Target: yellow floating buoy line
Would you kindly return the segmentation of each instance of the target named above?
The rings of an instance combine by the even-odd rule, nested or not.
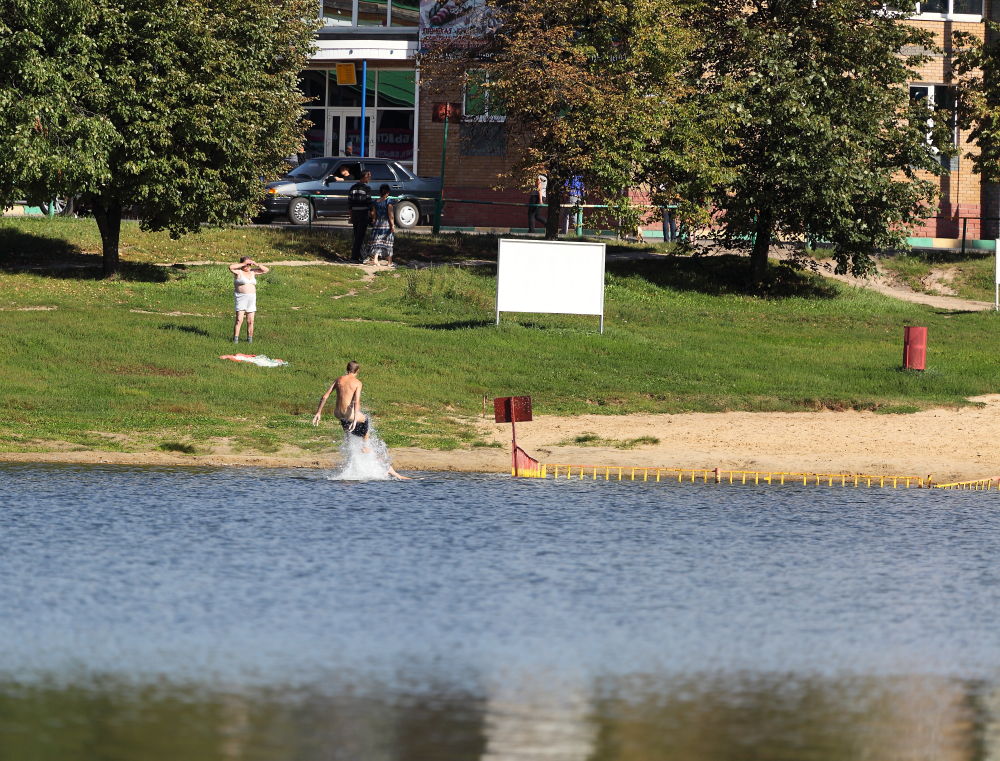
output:
[[[1000,479],[995,478],[977,479],[976,480],[941,484],[936,484],[934,488],[954,490],[981,491],[1000,490]]]
[[[702,469],[635,466],[601,466],[570,464],[549,464],[538,463],[535,467],[519,468],[517,477],[560,480],[625,481],[692,483],[765,484],[791,484],[854,487],[915,488],[935,488],[959,490],[1000,490],[996,477],[935,485],[931,476],[858,474],[755,471],[750,470]]]

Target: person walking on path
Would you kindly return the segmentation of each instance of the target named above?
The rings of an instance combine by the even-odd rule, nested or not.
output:
[[[351,186],[348,196],[348,205],[353,231],[353,240],[351,260],[358,263],[362,261],[362,249],[364,245],[366,232],[371,219],[372,205],[372,191],[368,183],[371,178],[371,172],[365,171],[358,182]]]
[[[394,203],[390,196],[390,185],[382,184],[379,188],[379,198],[374,201],[372,215],[374,219],[369,250],[369,262],[378,265],[381,256],[385,256],[387,265],[392,266],[394,239]]]
[[[536,220],[543,228],[546,226],[546,219],[540,216],[540,207],[546,203],[547,189],[547,177],[543,174],[537,174],[535,181],[535,187],[529,196],[528,223],[528,227],[529,233],[534,233]]]
[[[245,318],[247,325],[247,342],[252,344],[254,333],[254,321],[256,309],[256,275],[269,273],[269,268],[258,264],[249,257],[242,257],[239,263],[230,265],[229,268],[234,277],[235,321],[233,343],[239,343],[241,328]]]

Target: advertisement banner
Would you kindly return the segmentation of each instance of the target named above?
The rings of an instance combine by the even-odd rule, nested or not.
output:
[[[498,24],[494,11],[482,0],[420,0],[420,29],[421,39],[426,41],[437,40],[455,42],[465,39],[471,41],[479,41],[492,34]]]

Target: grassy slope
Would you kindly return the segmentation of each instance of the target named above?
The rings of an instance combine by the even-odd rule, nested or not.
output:
[[[480,413],[483,395],[531,394],[538,413],[860,408],[899,412],[938,404],[959,404],[968,395],[998,391],[995,314],[944,314],[856,290],[847,290],[780,268],[768,300],[739,294],[742,261],[721,257],[694,260],[672,256],[608,269],[605,336],[597,334],[595,317],[507,315],[499,329],[493,325],[493,279],[490,270],[450,267],[382,273],[369,283],[355,267],[280,267],[260,280],[258,337],[252,351],[291,361],[286,368],[266,369],[218,360],[231,350],[231,277],[223,265],[165,269],[130,265],[121,281],[96,280],[95,234],[88,220],[21,220],[0,226],[0,413],[0,450],[39,451],[59,440],[80,447],[133,451],[186,444],[202,452],[212,439],[227,439],[236,450],[275,451],[286,445],[328,449],[331,429],[316,430],[308,423],[319,396],[350,358],[362,362],[365,399],[390,446],[454,447],[477,443],[468,421]],[[324,233],[290,236],[284,231],[245,229],[214,231],[175,242],[128,227],[126,258],[131,262],[229,259],[247,253],[264,261],[329,258],[346,251],[347,240]],[[452,258],[460,248],[488,255],[491,239],[407,237],[400,241],[401,258]],[[902,328],[906,323],[929,326],[929,370],[924,373],[899,372]],[[52,256],[90,269],[51,269],[44,265]],[[31,306],[55,306],[49,311],[12,311]],[[27,262],[43,268],[25,272]]]

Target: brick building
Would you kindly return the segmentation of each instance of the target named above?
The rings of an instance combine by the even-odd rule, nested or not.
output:
[[[920,228],[913,230],[913,244],[948,246],[965,233],[967,239],[996,238],[998,233],[997,218],[1000,214],[998,187],[991,183],[984,183],[972,170],[972,164],[965,154],[975,150],[964,132],[956,127],[954,131],[954,140],[961,153],[949,162],[949,172],[940,178],[940,195],[938,213]],[[922,66],[910,86],[910,97],[953,109],[955,102],[954,89],[949,86],[951,41],[953,32],[964,31],[984,40],[988,34],[987,20],[997,20],[1000,12],[1000,3],[992,0],[934,0],[919,3],[916,15],[903,23],[913,24],[931,32],[943,53],[930,53],[931,60]]]
[[[305,151],[308,156],[351,153],[395,158],[421,176],[441,174],[444,124],[432,120],[433,102],[422,97],[416,62],[422,23],[425,32],[436,23],[431,19],[449,4],[444,0],[317,0],[324,26],[317,34],[317,50],[302,78],[303,93],[316,99],[307,112],[314,125],[307,135]],[[445,193],[448,198],[524,204],[528,191],[508,181],[509,189],[497,191],[498,176],[510,168],[503,115],[491,113],[490,104],[475,89],[457,96],[466,115],[476,117],[450,124],[445,165]],[[997,238],[1000,196],[997,185],[982,183],[964,156],[972,147],[957,127],[953,136],[962,154],[949,162],[949,172],[940,179],[941,194],[938,214],[912,233],[914,245],[945,245],[965,232],[969,239]],[[934,53],[910,84],[910,97],[946,107],[954,106],[954,91],[948,84],[951,33],[962,30],[983,38],[988,34],[986,19],[1000,20],[1000,0],[932,0],[918,4],[917,14],[904,21],[932,31],[944,53]],[[525,227],[525,209],[498,205],[448,204],[443,222],[447,226],[480,226]],[[467,0],[462,9],[482,7],[483,0]],[[453,21],[444,25],[462,27]]]
[[[324,25],[317,35],[317,49],[300,82],[304,94],[314,99],[306,113],[313,126],[306,134],[305,157],[350,154],[394,158],[419,175],[440,175],[445,125],[432,121],[433,102],[422,98],[416,62],[422,16],[425,24],[443,4],[432,0],[321,0],[317,4]],[[525,194],[520,191],[494,191],[498,174],[507,169],[506,142],[503,119],[490,115],[487,103],[472,94],[468,99],[458,92],[464,113],[479,116],[475,123],[467,119],[450,124],[445,171],[447,197],[477,200],[525,202]],[[524,226],[524,211],[500,206],[449,204],[443,222],[450,226],[483,225]],[[482,5],[481,0],[469,0],[463,7]]]

